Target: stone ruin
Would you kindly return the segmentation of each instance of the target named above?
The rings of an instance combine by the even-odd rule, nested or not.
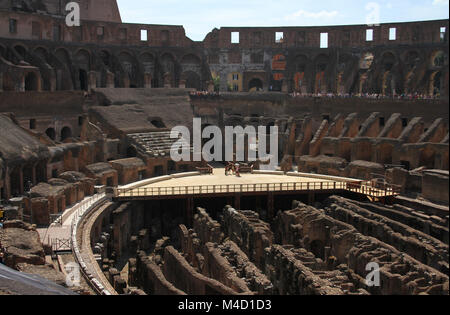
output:
[[[264,222],[255,211],[236,210],[228,205],[218,216],[218,220],[214,220],[206,209],[197,208],[192,227],[177,223],[183,219],[172,218],[172,223],[164,229],[154,220],[135,220],[146,211],[144,206],[134,203],[123,204],[120,208],[120,216],[117,210],[111,219],[121,227],[121,234],[114,233],[105,246],[104,258],[112,253],[117,261],[128,257],[128,273],[116,276],[112,282],[118,291],[124,293],[139,290],[152,295],[166,294],[171,295],[233,295],[237,294],[256,295],[386,295],[449,294],[448,213],[424,210],[414,213],[401,204],[385,205],[353,200],[338,196],[331,196],[313,207],[294,200],[291,210],[280,211],[271,222]],[[379,267],[380,286],[368,286],[367,281],[368,272],[366,268],[370,263],[377,263]],[[106,275],[117,274],[113,262],[102,267]],[[131,240],[131,248],[113,245],[124,242],[123,237]],[[166,232],[178,230],[169,237]]]
[[[280,170],[348,177],[369,181],[378,180],[399,186],[401,193],[390,206],[337,195],[308,206],[299,202],[271,217],[256,205],[249,206],[254,211],[230,208],[224,200],[215,200],[214,207],[196,208],[194,221],[190,222],[176,201],[151,205],[137,202],[110,205],[112,210],[96,223],[91,236],[92,250],[105,276],[119,294],[149,294],[448,294],[448,182],[449,159],[448,102],[448,20],[384,24],[370,46],[364,38],[367,26],[264,28],[222,28],[212,30],[201,43],[188,38],[182,26],[145,25],[122,23],[116,0],[80,1],[84,19],[82,28],[68,28],[60,23],[65,13],[55,0],[27,1],[0,1],[0,91],[0,210],[6,221],[1,240],[8,264],[19,270],[50,274],[34,227],[22,226],[18,219],[46,228],[65,211],[105,187],[115,187],[159,176],[195,170],[205,162],[173,162],[170,158],[170,129],[181,124],[191,129],[194,116],[203,119],[202,129],[208,126],[253,126],[278,127]],[[366,287],[366,268],[369,262],[379,263],[382,287]],[[330,33],[329,49],[319,48],[317,35],[324,32]],[[383,32],[394,27],[401,36],[389,41]],[[240,34],[240,43],[230,42],[232,32]],[[138,35],[144,30],[151,34],[144,42]],[[283,33],[282,42],[276,40],[273,33]]]

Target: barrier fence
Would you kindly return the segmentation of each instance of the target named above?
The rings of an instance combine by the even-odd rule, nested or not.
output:
[[[90,272],[88,267],[84,261],[81,254],[81,249],[78,244],[77,237],[77,229],[79,224],[84,217],[98,205],[103,201],[107,200],[107,196],[105,192],[103,192],[98,194],[84,200],[79,204],[72,221],[71,228],[71,235],[72,251],[74,255],[75,260],[81,268],[80,270],[86,280],[90,285],[98,294],[105,295],[112,295]]]
[[[369,182],[337,182],[326,181],[322,182],[299,182],[283,183],[251,184],[204,185],[196,186],[153,187],[128,188],[124,189],[118,188],[115,195],[119,198],[146,197],[174,196],[193,195],[223,194],[230,193],[288,192],[314,191],[331,190],[344,190],[364,194],[373,197],[386,197],[395,195],[400,193],[400,188],[393,185],[385,185],[385,187],[378,187],[374,186]]]

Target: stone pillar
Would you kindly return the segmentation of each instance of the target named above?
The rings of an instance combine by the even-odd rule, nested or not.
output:
[[[25,74],[23,74],[20,80],[18,88],[18,92],[25,92]]]
[[[114,88],[115,86],[115,74],[109,71],[107,71],[106,74],[106,87],[109,88]]]
[[[234,199],[234,206],[235,210],[242,210],[240,209],[241,207],[241,194],[236,193]]]
[[[313,206],[315,202],[315,193],[312,191],[311,190],[308,194],[308,205]]]
[[[129,88],[130,86],[130,79],[128,75],[126,75],[123,80],[123,83],[125,88]]]
[[[269,192],[267,196],[267,210],[268,222],[272,222],[273,219],[275,215],[274,212],[274,194],[270,192]]]
[[[36,91],[40,92],[41,90],[42,92],[43,84],[43,79],[41,73],[37,72],[39,73],[36,73],[37,79],[37,83],[36,81],[37,86],[36,87]]]
[[[50,82],[50,91],[53,92],[57,90],[57,83],[56,76],[54,71],[51,71]]]
[[[285,78],[282,82],[282,92],[283,92],[287,93],[288,91],[288,82]]]
[[[164,77],[164,88],[171,88],[172,86],[172,81],[171,74],[169,73],[165,73],[163,77]]]
[[[97,86],[97,72],[95,71],[89,71],[88,76],[88,90],[91,90],[96,88]]]
[[[182,79],[181,81],[180,79],[179,88],[183,89],[186,88],[186,80]]]
[[[188,196],[186,200],[186,219],[187,227],[191,227],[193,226],[194,208],[194,201],[193,197]]]
[[[148,88],[148,89],[152,88],[152,75],[149,73],[145,73],[144,76],[144,88]]]
[[[207,90],[209,93],[213,93],[215,90],[214,82],[212,81],[208,81],[207,84]]]

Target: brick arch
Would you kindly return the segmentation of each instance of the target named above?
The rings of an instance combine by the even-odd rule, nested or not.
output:
[[[56,90],[71,90],[74,88],[75,76],[75,72],[72,67],[72,60],[70,52],[66,48],[62,47],[58,47],[50,53],[54,62],[56,73]]]
[[[41,55],[43,56],[45,61],[48,59],[49,55],[49,50],[44,46],[35,46],[37,47],[33,48],[33,53],[36,54]]]
[[[330,66],[330,59],[329,55],[321,53],[317,55],[314,59],[314,74],[315,72],[314,81],[314,93],[324,93],[328,92],[329,88],[328,80],[329,80],[327,73]]]
[[[181,79],[185,81],[185,86],[186,88],[190,88],[198,90],[201,90],[202,87],[201,78],[197,72],[191,71],[186,71],[181,74]]]
[[[154,71],[156,61],[156,57],[152,52],[144,51],[146,52],[142,52],[139,56],[138,59],[140,63],[143,67],[144,69],[144,73],[153,73]]]
[[[431,53],[430,64],[432,68],[441,67],[446,66],[444,65],[448,64],[448,54],[447,56],[444,50],[436,50]],[[439,65],[438,63],[439,61]]]
[[[138,62],[136,57],[134,53],[128,50],[122,50],[117,55],[122,71],[123,76],[122,80],[125,87],[136,87],[140,86],[138,78],[139,76],[139,71]]]
[[[92,62],[91,59],[92,53],[88,50],[84,48],[79,48],[73,55],[73,61],[78,67],[82,67],[84,71],[90,71]]]
[[[22,58],[25,59],[26,55],[26,52],[27,54],[29,50],[28,47],[21,43],[16,43],[11,46],[16,53]]]
[[[109,49],[103,48],[95,52],[95,55],[102,64],[107,67],[111,66],[112,60],[111,60],[113,55],[111,51]]]
[[[423,62],[424,58],[422,53],[417,49],[409,49],[401,54],[400,57],[401,60],[403,64],[408,65],[414,63],[415,63],[419,64]],[[415,60],[415,59],[419,59],[420,60]]]
[[[170,84],[173,87],[177,86],[178,78],[178,66],[177,59],[172,53],[168,52],[163,52],[158,59],[158,67],[159,71],[158,76],[165,87]]]
[[[392,64],[392,68],[393,67],[398,63],[399,59],[396,53],[392,51],[384,51],[380,56],[381,64],[384,68],[384,70],[389,70],[385,67],[389,65],[386,63]],[[388,69],[390,70],[392,69]]]
[[[308,93],[310,90],[308,83],[310,81],[311,71],[311,59],[305,54],[297,54],[293,61],[293,66],[294,70],[292,79],[293,85],[292,89],[297,92],[302,93]]]

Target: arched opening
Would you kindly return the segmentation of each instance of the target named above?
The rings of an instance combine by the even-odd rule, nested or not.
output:
[[[326,77],[326,71],[328,67],[329,61],[329,59],[327,55],[322,54],[317,57],[315,61],[315,70],[316,72],[315,77],[315,81],[314,92],[317,93],[326,93],[328,89]]]
[[[382,60],[383,70],[386,71],[391,71],[396,62],[396,58],[395,57],[392,53],[388,52],[387,52],[383,55]]]
[[[29,165],[27,165],[23,167],[23,175],[24,189],[25,191],[29,191],[34,182],[33,181],[33,167]]]
[[[195,55],[191,54],[189,54],[184,56],[181,60],[181,68],[182,73],[187,73],[187,77],[185,78],[186,82],[186,87],[191,88],[200,89],[201,87],[199,83],[200,81],[201,66],[201,62],[200,58]],[[192,81],[189,84],[192,86],[188,87],[188,81]]]
[[[166,125],[164,123],[161,119],[153,119],[150,121],[152,125],[153,125],[157,128],[166,128]]]
[[[405,59],[405,64],[408,70],[412,70],[413,69],[420,64],[421,60],[419,54],[415,51],[410,51],[406,54]]]
[[[147,75],[147,76],[144,77],[144,86],[146,87],[150,86],[153,87],[157,87],[157,85],[154,77],[155,65],[154,57],[152,54],[148,53],[144,53],[140,55],[139,60],[143,69],[144,75]],[[150,75],[152,80],[150,82],[146,81],[148,80],[148,76],[149,74]]]
[[[68,127],[64,127],[61,131],[61,141],[64,141],[68,139],[72,138],[72,132],[70,128]]]
[[[108,52],[104,50],[103,49],[100,53],[100,59],[101,59],[104,66],[109,67],[111,62],[110,61],[110,56],[109,52]]]
[[[435,151],[431,149],[427,148],[425,149],[424,149],[420,152],[419,167],[425,167],[428,169],[434,169],[435,167]]]
[[[442,87],[442,76],[440,71],[432,74],[431,79],[430,94],[434,96],[438,96],[441,95]]]
[[[325,247],[323,242],[319,240],[315,240],[311,242],[310,246],[310,250],[316,257],[321,259],[324,260],[325,258]]]
[[[54,128],[48,128],[45,132],[48,138],[49,138],[54,141],[55,139],[56,141],[56,132]]]
[[[135,147],[131,146],[130,145],[127,149],[127,156],[128,158],[137,157],[137,151]]]
[[[15,50],[22,59],[23,60],[25,59],[27,51],[23,46],[17,45],[14,48]]]
[[[171,54],[167,53],[166,53],[161,57],[160,62],[160,70],[161,68],[160,75],[164,86],[175,86],[175,59]]]
[[[65,49],[61,48],[56,50],[55,54],[56,58],[56,62],[57,66],[55,70],[56,70],[56,90],[73,90],[73,83],[76,78],[76,74],[72,76],[71,71],[71,65],[72,63],[68,53]]]
[[[382,57],[382,67],[381,88],[381,92],[383,95],[390,96],[395,94],[397,89],[396,88],[396,79],[393,72],[394,65],[396,64],[396,57],[390,52],[385,52]]]
[[[262,91],[263,89],[263,82],[259,79],[257,78],[253,78],[249,83],[249,92],[255,92]]]
[[[80,89],[86,91],[88,90],[88,79],[87,72],[83,69],[79,69],[79,75]]]
[[[445,53],[442,51],[438,51],[434,53],[432,57],[432,66],[435,67],[443,67],[445,64]]]
[[[18,196],[23,193],[23,188],[21,181],[20,170],[17,166],[11,173],[10,177],[11,187],[11,194],[14,196]]]
[[[26,75],[25,80],[25,91],[37,91],[38,87],[38,80],[36,75],[34,72],[30,72]]]
[[[192,71],[188,71],[188,72],[183,73],[182,77],[185,81],[186,83],[185,87],[191,89],[201,90],[201,85],[200,76],[196,73]]]
[[[137,67],[134,58],[130,53],[126,52],[123,52],[119,54],[119,58],[125,78],[124,83],[124,87],[129,88],[137,87],[138,86],[137,79]]]

